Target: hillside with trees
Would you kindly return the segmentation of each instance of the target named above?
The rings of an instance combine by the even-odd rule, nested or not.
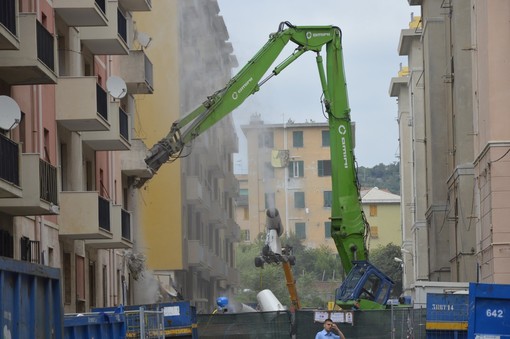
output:
[[[360,166],[358,168],[358,177],[361,187],[366,188],[377,187],[380,189],[386,189],[394,194],[400,195],[400,174],[399,170],[400,162],[394,162],[394,163],[387,165],[381,163],[371,168]]]

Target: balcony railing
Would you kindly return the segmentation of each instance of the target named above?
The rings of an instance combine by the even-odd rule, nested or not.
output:
[[[110,223],[110,202],[106,199],[100,196],[99,195],[98,204],[98,205],[99,227],[109,232],[111,228]]]
[[[144,64],[146,80],[148,86],[152,89],[154,88],[153,81],[153,65],[152,63],[146,55],[144,55]]]
[[[97,88],[96,94],[97,98],[97,111],[107,122],[108,120],[108,111],[107,98],[107,94],[105,90],[98,84],[97,85],[96,84]]]
[[[39,22],[37,22],[37,55],[38,59],[51,69],[53,71],[55,71],[54,64],[55,57],[54,52],[54,38],[52,34]]]
[[[0,23],[10,31],[13,35],[17,35],[16,28],[16,0],[4,0],[0,2]]]
[[[57,169],[53,166],[47,162],[41,159],[39,163],[40,179],[40,199],[41,199],[54,204],[54,205],[58,205],[57,180]]]
[[[118,28],[118,33],[120,36],[124,41],[125,42],[127,42],[127,22],[126,18],[120,10],[118,8],[117,13],[118,20],[117,24]]]
[[[129,129],[128,116],[125,111],[121,108],[119,108],[119,131],[121,136],[128,141],[129,141]]]
[[[106,7],[105,0],[95,0],[95,2],[102,11],[104,13],[106,13]]]
[[[0,178],[15,185],[19,186],[20,182],[19,161],[19,145],[13,141],[1,134],[0,135]]]
[[[130,241],[131,241],[131,217],[130,213],[123,209],[121,211],[121,234],[122,238],[126,239]]]
[[[20,249],[21,255],[20,259],[28,262],[40,264],[40,242],[38,241],[33,241],[31,240],[27,237],[22,237],[20,240]]]

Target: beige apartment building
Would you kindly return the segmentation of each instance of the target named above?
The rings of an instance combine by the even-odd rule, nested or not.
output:
[[[398,109],[400,137],[403,238],[403,254],[405,261],[405,290],[412,291],[414,285],[424,281],[510,283],[510,250],[508,216],[510,212],[509,167],[510,131],[507,127],[510,118],[507,112],[510,86],[508,82],[510,43],[501,33],[510,29],[510,3],[504,0],[482,1],[409,0],[410,6],[419,6],[421,13],[401,34],[398,49],[400,55],[407,56],[408,66],[390,82],[390,96],[398,98]]]
[[[270,207],[278,208],[287,235],[293,234],[302,239],[305,246],[316,248],[322,245],[328,245],[336,254],[336,247],[330,235],[330,226],[332,190],[330,167],[331,159],[329,144],[329,125],[324,122],[316,122],[296,123],[290,120],[284,124],[265,124],[258,115],[253,115],[249,124],[241,126],[247,139],[248,155],[248,174],[238,175],[239,183],[239,197],[237,201],[237,219],[242,230],[242,241],[253,242],[265,229],[265,210]],[[391,243],[401,245],[400,204],[399,196],[376,188],[361,191],[364,211],[372,228],[370,248]]]
[[[238,281],[238,273],[234,263],[234,244],[241,234],[234,218],[233,198],[237,193],[237,185],[232,170],[232,153],[237,151],[237,139],[231,119],[226,119],[196,140],[191,157],[167,165],[153,178],[144,161],[148,148],[167,133],[173,121],[202,102],[207,95],[224,86],[236,64],[225,26],[216,1],[118,0],[5,0],[0,3],[0,191],[0,256],[19,263],[23,261],[61,269],[62,297],[65,312],[86,312],[95,307],[124,305],[183,297],[196,303],[198,311],[213,310],[216,296],[229,292]],[[140,188],[137,184],[146,180],[146,185]]]

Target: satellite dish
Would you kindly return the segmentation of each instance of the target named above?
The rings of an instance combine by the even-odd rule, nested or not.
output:
[[[19,107],[15,100],[8,96],[0,95],[0,128],[4,130],[10,130],[16,126],[20,122],[21,116],[21,112]]]
[[[145,48],[147,48],[152,40],[152,38],[147,34],[143,32],[136,32],[136,40]]]
[[[111,96],[117,99],[120,99],[124,97],[127,93],[127,88],[126,84],[123,79],[117,76],[112,76],[107,79],[106,86],[108,91]]]

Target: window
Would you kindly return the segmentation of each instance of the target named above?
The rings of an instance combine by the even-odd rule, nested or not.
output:
[[[371,204],[370,207],[370,216],[373,217],[377,216],[377,205]]]
[[[274,146],[274,139],[273,132],[265,132],[258,135],[258,142],[259,148],[273,148]]]
[[[325,191],[323,192],[324,202],[324,207],[331,207],[332,205],[332,191]]]
[[[304,143],[303,142],[303,131],[293,131],[293,147],[298,148],[303,147]]]
[[[291,178],[304,177],[304,161],[290,161],[289,164],[289,177]]]
[[[250,230],[241,230],[241,240],[246,241],[250,241]]]
[[[331,176],[331,160],[319,160],[318,163],[318,176],[320,177]]]
[[[275,205],[275,193],[265,193],[265,209],[276,206]]]
[[[322,146],[325,147],[329,147],[330,145],[330,135],[329,130],[326,130],[322,131]]]
[[[295,233],[297,238],[300,239],[306,239],[306,224],[303,222],[296,222],[295,225]]]
[[[248,190],[247,188],[242,188],[240,189],[239,190],[239,196],[248,196],[249,191]]]
[[[325,237],[326,239],[331,238],[331,223],[332,222],[328,221],[324,223],[325,227]]]
[[[303,192],[294,192],[294,207],[297,208],[305,208],[305,193]]]
[[[370,226],[370,236],[373,238],[378,238],[378,226]]]

